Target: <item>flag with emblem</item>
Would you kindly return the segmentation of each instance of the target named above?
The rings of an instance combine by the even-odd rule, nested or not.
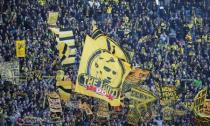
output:
[[[102,49],[106,49],[107,50],[112,54],[117,57],[129,63],[130,63],[131,59],[124,49],[122,48],[121,47],[118,43],[119,42],[117,42],[103,33],[103,32],[98,29],[97,29],[92,33],[91,37],[95,40],[97,45]]]
[[[79,68],[77,80],[76,87],[75,91],[82,94],[94,97],[105,100],[111,104],[111,106],[119,106],[121,105],[120,98],[121,85],[127,75],[131,69],[131,65],[120,58],[119,58],[114,55],[108,50],[102,47],[98,42],[87,35],[86,38],[85,43],[82,54]]]

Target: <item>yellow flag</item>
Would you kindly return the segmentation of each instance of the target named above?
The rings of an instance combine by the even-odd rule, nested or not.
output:
[[[52,26],[56,26],[56,24],[58,17],[58,12],[50,12],[49,10],[48,21],[47,23]]]
[[[69,81],[57,81],[56,86],[59,92],[61,98],[64,102],[68,102],[70,99],[72,86],[72,82],[68,80]]]
[[[112,13],[112,7],[110,5],[107,10],[107,13],[110,14]]]
[[[108,51],[104,49],[101,49],[101,46],[94,40],[90,37],[86,35],[86,39],[81,58],[78,74],[77,80],[76,87],[75,91],[82,94],[102,99],[108,102],[113,106],[120,106],[120,93],[121,87],[125,77],[127,75],[131,68],[129,63],[123,61],[117,57],[116,57]]]
[[[92,38],[96,40],[94,43],[95,44],[97,44],[98,48],[102,49],[106,49],[107,50],[112,54],[120,59],[124,60],[124,61],[129,63],[130,61],[130,60],[128,56],[125,52],[118,44],[118,43],[109,37],[107,36],[99,30],[97,29],[96,29],[91,36]]]
[[[19,57],[25,57],[26,55],[26,45],[25,40],[16,40],[16,56]]]

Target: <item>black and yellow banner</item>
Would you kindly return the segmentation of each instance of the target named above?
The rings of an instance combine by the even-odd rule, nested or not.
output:
[[[75,63],[76,61],[76,56],[77,50],[75,45],[75,41],[73,33],[73,31],[67,28],[60,28],[59,31],[58,38],[57,36],[57,41],[58,43],[57,48],[59,52],[59,56],[61,60],[61,64],[64,65],[70,65]],[[53,32],[57,32],[56,30]]]
[[[49,29],[54,33],[56,37],[57,45],[56,47],[59,53],[59,57],[61,61],[61,64],[64,65],[71,65],[75,64],[76,60],[76,56],[77,50],[75,45],[75,41],[73,32],[72,30],[68,28],[64,28],[50,27]]]
[[[176,86],[172,85],[167,85],[161,86],[157,83],[155,81],[155,84],[156,90],[160,98],[160,104],[164,106],[167,105],[171,105],[176,101],[178,97],[176,91]]]
[[[133,88],[135,87],[131,88],[131,91],[128,91],[125,95],[125,97],[129,99],[129,107],[130,109],[134,109],[135,111],[136,112],[132,112],[129,114],[133,113],[133,115],[136,115],[137,112],[138,118],[141,118],[141,121],[145,122],[150,120],[152,117],[152,111],[150,110],[150,106],[155,103],[155,102],[157,99],[152,93],[152,92],[146,90],[139,87],[137,87]],[[135,121],[135,119],[132,120]]]
[[[54,113],[58,112],[62,112],[61,102],[60,99],[59,95],[55,92],[52,92],[48,94],[48,100],[50,111]]]
[[[26,55],[26,44],[25,40],[16,40],[16,57],[25,57]]]
[[[136,126],[139,121],[146,122],[152,119],[153,112],[152,112],[150,108],[152,104],[154,104],[157,99],[156,96],[154,96],[152,92],[146,90],[137,86],[130,86],[132,87],[128,89],[130,90],[126,90],[125,95],[125,97],[129,99],[129,107],[130,109],[128,115],[128,123]]]
[[[67,103],[70,99],[72,91],[72,81],[68,80],[62,81],[64,80],[59,80],[61,81],[57,81],[56,86],[59,92],[60,96],[63,101]]]
[[[140,102],[137,104],[143,103],[141,104],[145,104],[156,101],[157,100],[156,96],[153,95],[152,92],[146,90],[139,87],[134,87],[136,88],[131,88],[131,90],[129,92],[125,93],[125,95],[127,98]]]
[[[82,94],[102,99],[108,102],[113,106],[120,106],[120,97],[121,93],[120,92],[122,83],[127,75],[131,69],[130,64],[126,62],[125,62],[114,55],[107,50],[105,50],[103,46],[89,36],[86,36],[86,39],[81,58],[79,69],[75,91]],[[123,55],[125,54],[120,54]]]
[[[62,65],[66,65],[70,64],[70,65],[75,63],[76,61],[75,56],[76,58],[76,53],[77,51],[75,47],[72,47],[72,48],[65,43],[58,43],[57,48],[59,52],[59,58],[61,59],[61,63]]]
[[[62,43],[61,42],[65,43],[69,46],[75,46],[75,42],[74,35],[72,30],[68,28],[60,28],[59,30],[59,34],[58,43]]]

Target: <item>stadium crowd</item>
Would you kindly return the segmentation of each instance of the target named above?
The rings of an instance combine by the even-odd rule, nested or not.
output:
[[[181,102],[187,99],[192,99],[195,95],[202,87],[207,86],[210,88],[210,55],[210,0],[177,0],[173,1],[169,0],[160,0],[160,5],[156,5],[155,0],[73,0],[47,0],[46,4],[42,6],[37,0],[1,0],[0,35],[0,57],[1,61],[8,61],[19,60],[21,73],[27,75],[31,71],[36,71],[40,72],[45,76],[55,76],[57,70],[62,67],[59,61],[58,54],[55,47],[56,45],[55,38],[48,28],[47,19],[48,15],[48,11],[59,11],[59,17],[57,23],[58,27],[68,27],[73,30],[78,51],[76,64],[65,68],[72,80],[75,82],[79,65],[79,57],[82,52],[82,47],[86,34],[91,34],[91,21],[96,20],[98,28],[109,36],[117,41],[124,49],[134,53],[132,61],[132,65],[150,70],[153,74],[143,83],[153,90],[155,81],[162,84],[179,85],[178,92],[180,96],[179,102]],[[16,124],[22,121],[20,117],[27,116],[31,116],[40,117],[50,124],[49,120],[49,107],[42,105],[45,98],[46,92],[55,90],[55,78],[41,78],[34,76],[26,81],[17,86],[1,80],[0,108],[3,109],[4,123],[8,126]],[[74,109],[64,108],[64,126],[68,126],[74,123],[77,126],[83,126],[94,125],[88,116],[83,117],[78,109]],[[181,117],[176,117],[171,121],[166,122],[161,117],[161,111],[157,117],[149,122],[143,122],[138,125],[143,126],[161,125],[192,126],[194,122],[191,114]],[[22,39],[26,40],[27,46],[27,57],[17,59],[15,55],[15,40]],[[117,126],[127,125],[126,114],[126,110],[123,110],[123,114],[116,119],[112,119],[108,120],[106,125]],[[85,97],[88,102],[94,105],[97,101],[89,97]],[[199,80],[203,83],[198,86],[193,84],[193,80]]]

